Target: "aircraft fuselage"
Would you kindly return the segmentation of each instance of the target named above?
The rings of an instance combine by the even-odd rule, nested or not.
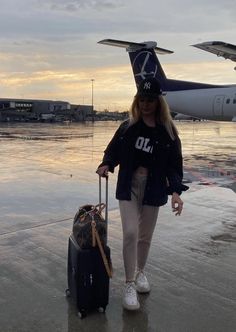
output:
[[[212,120],[231,121],[236,121],[236,84],[235,86],[204,89],[183,90],[175,91],[167,91],[165,96],[168,103],[170,107],[171,111],[178,113],[186,114],[194,117]]]

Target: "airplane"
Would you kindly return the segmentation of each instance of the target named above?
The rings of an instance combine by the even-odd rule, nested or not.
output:
[[[203,119],[219,121],[231,121],[236,122],[236,84],[226,85],[218,85],[171,79],[166,76],[156,54],[172,54],[174,51],[158,47],[156,42],[150,41],[139,43],[113,39],[105,39],[98,42],[98,43],[112,46],[116,46],[125,48],[129,55],[135,81],[137,87],[143,78],[153,77],[157,78],[161,86],[163,92],[169,105],[171,112],[183,114],[198,119]],[[220,43],[221,51],[218,50],[217,55],[224,56],[236,62],[236,46],[221,42],[217,42]],[[216,54],[215,45],[208,42],[207,45],[203,43],[194,45],[193,46],[203,49]],[[225,48],[222,50],[222,45]]]
[[[231,44],[219,41],[211,41],[209,42],[205,42],[193,45],[192,46],[217,55],[218,57],[220,56],[226,59],[229,59],[236,62],[236,45]],[[234,70],[236,70],[236,67],[234,67]]]

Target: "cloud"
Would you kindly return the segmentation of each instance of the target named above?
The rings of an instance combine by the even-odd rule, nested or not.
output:
[[[94,101],[97,108],[107,108],[111,103],[121,108],[129,104],[133,96],[135,87],[128,56],[125,50],[97,44],[99,40],[107,38],[121,39],[135,41],[154,40],[161,47],[173,50],[175,54],[160,57],[161,63],[166,66],[168,75],[174,78],[189,80],[212,81],[221,83],[235,81],[234,63],[215,58],[215,56],[189,46],[198,42],[212,40],[220,40],[235,44],[235,35],[236,21],[234,15],[235,0],[200,0],[196,1],[182,0],[166,0],[160,4],[155,0],[144,1],[139,0],[2,0],[1,5],[0,36],[0,71],[2,96],[20,97],[60,99],[76,103],[91,103],[91,78],[95,78],[94,95]],[[202,67],[200,61],[207,63]],[[227,64],[227,68],[223,66],[222,62]],[[214,67],[209,64],[214,61]]]
[[[65,11],[70,13],[74,13],[80,10],[89,9],[101,10],[106,9],[110,9],[108,10],[119,8],[122,3],[121,1],[103,0],[50,0],[46,1],[42,0],[37,0],[38,4],[43,8],[48,8],[52,10],[59,11]]]

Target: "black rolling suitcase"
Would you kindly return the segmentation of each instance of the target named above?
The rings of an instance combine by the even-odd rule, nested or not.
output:
[[[111,267],[111,263],[110,248],[106,245],[102,245],[102,254],[101,251],[101,244],[94,247],[83,249],[79,246],[73,234],[69,236],[68,249],[67,276],[68,282],[68,288],[66,291],[66,295],[74,300],[78,311],[79,318],[84,318],[89,311],[97,309],[101,312],[105,312],[107,306],[109,301],[109,283],[111,275],[109,273],[109,267]],[[108,197],[108,181],[106,178],[106,189],[105,220],[107,225]],[[99,176],[99,203],[101,203],[101,179]]]

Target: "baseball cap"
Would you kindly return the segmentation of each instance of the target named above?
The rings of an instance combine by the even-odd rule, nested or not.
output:
[[[138,90],[136,95],[140,97],[144,97],[155,98],[162,94],[162,91],[159,83],[157,79],[153,77],[151,78],[147,78],[141,81],[141,82],[138,87]]]

